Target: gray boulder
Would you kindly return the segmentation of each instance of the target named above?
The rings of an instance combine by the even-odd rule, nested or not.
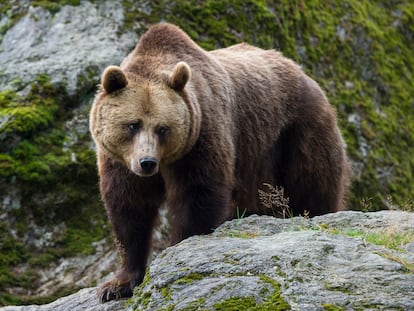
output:
[[[122,301],[99,305],[96,296],[96,288],[87,289],[44,306],[7,307],[0,310],[133,310],[326,310],[414,310],[414,213],[395,211],[386,211],[367,213],[347,211],[308,219],[298,217],[287,219],[280,219],[264,216],[253,216],[226,222],[209,236],[194,236],[162,252],[151,264],[145,279],[128,306]]]
[[[40,74],[46,73],[52,78],[52,82],[66,83],[68,93],[72,95],[79,90],[79,79],[89,80],[103,70],[107,65],[120,63],[127,53],[131,50],[138,40],[138,36],[131,31],[123,31],[122,35],[118,34],[124,20],[124,9],[120,1],[101,1],[94,3],[82,0],[82,5],[76,6],[63,6],[55,15],[40,7],[29,6],[28,13],[7,31],[0,45],[0,90],[12,87],[11,83],[17,79],[24,83],[31,82]]]
[[[115,301],[109,302],[105,304],[99,304],[96,294],[96,288],[86,288],[81,290],[76,293],[69,296],[60,298],[53,302],[46,305],[16,306],[9,306],[0,308],[0,310],[5,311],[110,311],[127,310],[127,306],[125,305],[125,301]]]

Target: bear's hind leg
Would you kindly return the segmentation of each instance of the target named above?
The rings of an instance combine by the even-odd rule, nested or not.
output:
[[[344,192],[347,184],[348,170],[347,162],[340,138],[335,129],[324,130],[335,137],[319,136],[316,134],[324,131],[316,129],[312,132],[310,127],[306,130],[302,130],[298,127],[282,132],[281,137],[277,145],[278,150],[279,150],[275,172],[285,190],[286,197],[289,197],[289,206],[292,210],[293,215],[304,215],[305,209],[311,217],[337,211],[343,209],[344,197]]]

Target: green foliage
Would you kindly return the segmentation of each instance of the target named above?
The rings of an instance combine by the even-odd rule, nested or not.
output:
[[[319,226],[321,230],[326,231],[333,234],[339,234],[354,237],[362,238],[365,242],[386,247],[387,249],[401,250],[401,247],[414,241],[414,232],[404,231],[400,231],[396,228],[391,227],[389,228],[385,228],[380,231],[376,231],[360,229],[353,229],[341,228],[341,229],[321,224]]]
[[[414,232],[396,232],[385,231],[381,232],[370,232],[363,234],[361,234],[364,239],[369,243],[380,245],[384,246],[391,249],[399,250],[403,246],[414,241]]]

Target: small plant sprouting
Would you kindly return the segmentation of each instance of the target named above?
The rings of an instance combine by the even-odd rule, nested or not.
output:
[[[239,208],[237,205],[236,212],[236,219],[241,219],[245,217],[246,213],[247,209],[246,211],[246,207],[241,213]]]
[[[278,186],[275,187],[267,183],[262,183],[267,189],[269,191],[263,191],[265,190],[258,189],[259,198],[263,206],[267,209],[272,210],[273,215],[277,217],[288,218],[293,217],[293,213],[289,206],[289,198],[285,196],[284,189],[282,186],[278,187]]]
[[[372,198],[370,197],[365,197],[361,199],[360,202],[362,209],[360,209],[364,212],[368,212],[371,211],[373,206],[372,203]]]
[[[385,199],[385,204],[388,209],[391,210],[407,211],[410,212],[414,211],[413,203],[410,201],[409,200],[405,202],[400,206],[394,203],[391,195],[389,194],[388,194]]]

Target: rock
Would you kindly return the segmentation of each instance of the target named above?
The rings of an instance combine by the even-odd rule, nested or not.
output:
[[[178,310],[247,310],[254,308],[268,310],[319,310],[336,308],[342,310],[368,309],[373,310],[414,310],[414,251],[414,213],[395,211],[386,211],[366,213],[346,211],[307,219],[299,217],[288,219],[280,219],[264,216],[252,216],[227,222],[210,235],[192,237],[162,252],[151,264],[145,279],[128,306],[122,301],[99,305],[96,298],[96,288],[84,289],[75,294],[43,306],[12,307],[0,308],[1,311],[62,310]]]
[[[30,6],[27,13],[12,27],[7,31],[0,45],[0,89],[11,88],[11,82],[18,79],[25,83],[32,82],[40,73],[46,73],[52,78],[52,82],[66,83],[69,95],[79,91],[79,77],[90,80],[90,74],[97,76],[109,64],[118,64],[134,46],[138,39],[137,35],[130,31],[124,31],[121,36],[118,32],[124,21],[124,10],[120,1],[100,1],[96,4],[83,0],[80,6],[63,6],[55,15],[40,7]]]
[[[381,212],[364,214],[360,212],[343,212],[318,217],[308,220],[303,218],[281,219],[254,216],[239,220],[234,220],[223,225],[211,236],[201,236],[190,238],[176,246],[167,249],[152,263],[147,283],[141,288],[136,297],[136,305],[145,310],[156,310],[173,306],[179,310],[195,303],[203,309],[211,310],[242,296],[244,302],[253,300],[256,305],[267,305],[280,288],[280,296],[293,310],[317,310],[329,305],[351,309],[363,308],[370,306],[375,309],[393,310],[400,309],[408,310],[414,308],[414,276],[402,262],[414,262],[414,254],[406,249],[407,245],[401,247],[401,251],[394,250],[368,243],[363,239],[364,235],[376,233],[380,235],[410,233],[413,241],[414,214],[399,212]],[[347,236],[357,233],[358,237]]]
[[[86,256],[79,256],[59,259],[59,261],[55,263],[51,263],[47,268],[39,270],[40,283],[41,285],[32,293],[35,295],[41,297],[47,297],[48,294],[55,289],[75,288],[77,289],[85,287],[96,282],[102,282],[107,279],[108,272],[115,271],[119,264],[118,255],[115,248],[109,248],[106,241],[104,240],[93,243],[96,250],[94,254]]]
[[[96,292],[96,288],[85,288],[76,293],[66,297],[63,297],[49,304],[40,306],[36,305],[26,306],[9,306],[0,308],[0,310],[5,311],[111,311],[126,310],[128,309],[124,306],[124,302],[115,301],[104,304],[99,304],[97,300]]]

